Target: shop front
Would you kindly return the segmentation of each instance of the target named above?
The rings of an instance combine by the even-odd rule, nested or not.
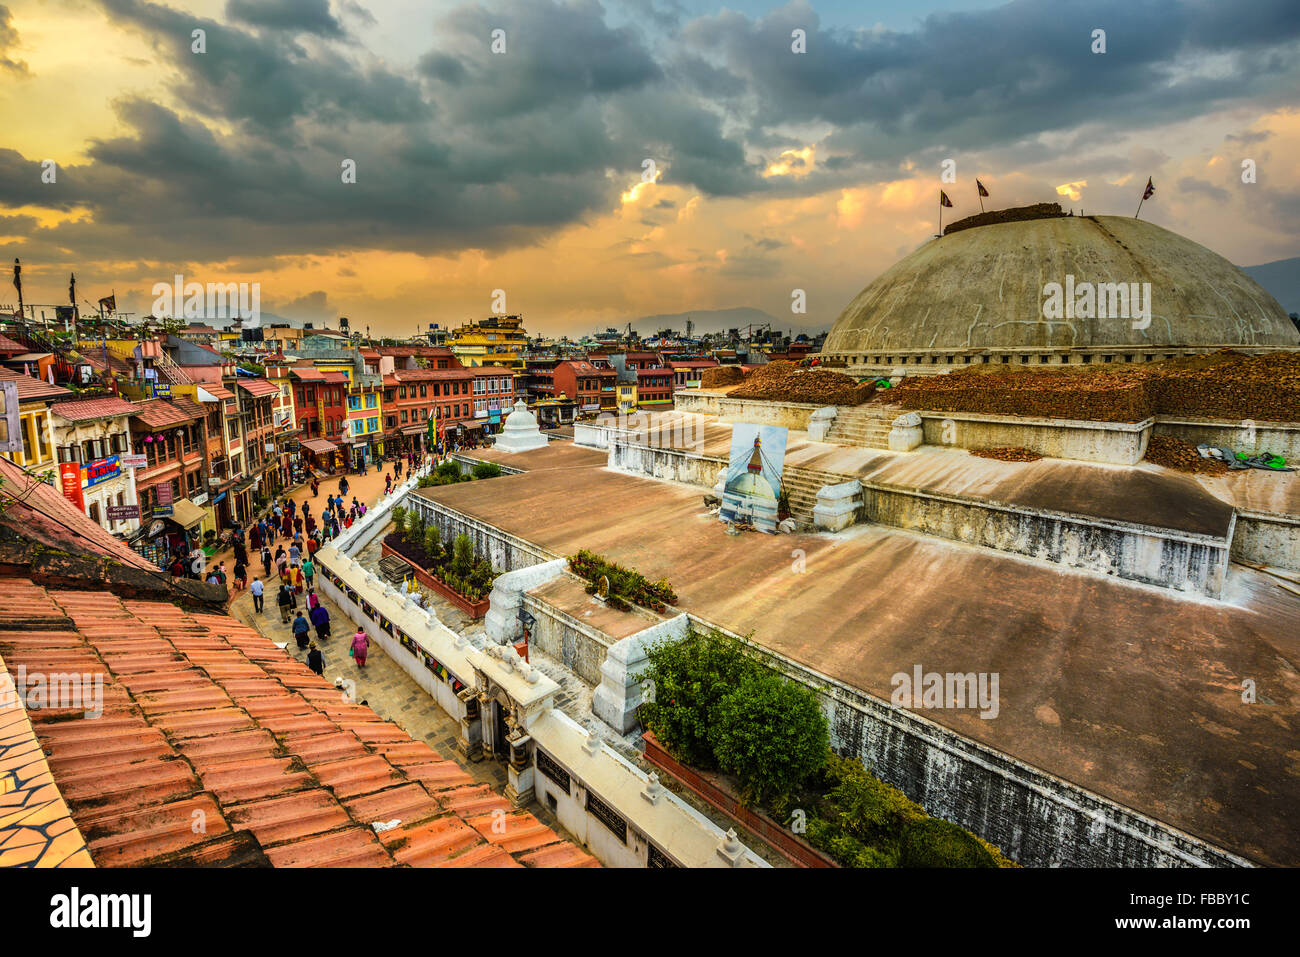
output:
[[[331,473],[335,470],[340,450],[336,444],[324,438],[307,438],[301,440],[300,444],[303,457],[308,466],[322,472]]]
[[[186,498],[155,508],[153,516],[142,516],[140,527],[128,541],[131,548],[160,568],[165,568],[170,562],[171,556],[178,553],[187,555],[200,541],[203,524],[207,515],[201,506]]]

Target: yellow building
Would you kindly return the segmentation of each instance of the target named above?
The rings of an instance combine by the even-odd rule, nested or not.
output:
[[[453,353],[464,367],[501,366],[517,372],[524,372],[524,362],[521,355],[529,343],[520,316],[493,316],[480,321],[468,323],[452,331],[450,345]]]
[[[354,466],[363,463],[375,463],[382,452],[383,419],[382,408],[382,377],[373,374],[363,373],[350,379],[347,394],[348,413],[347,430],[343,440],[348,447]]]
[[[16,381],[19,415],[19,430],[22,440],[22,448],[8,457],[17,464],[40,473],[51,468],[57,468],[50,405],[54,402],[74,397],[71,391],[39,379],[0,368],[0,379]]]
[[[616,383],[616,394],[619,412],[633,412],[637,410],[638,391],[636,382]]]

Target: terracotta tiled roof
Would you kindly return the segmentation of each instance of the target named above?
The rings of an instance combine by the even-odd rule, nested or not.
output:
[[[97,866],[271,863],[276,866],[596,866],[594,859],[474,780],[459,767],[367,708],[347,701],[339,690],[252,629],[222,615],[190,614],[168,603],[120,599],[102,592],[47,589],[25,579],[9,580],[0,623],[0,658],[10,670],[86,674],[103,678],[102,716],[84,721],[81,709],[27,711],[54,780],[46,796],[63,798]],[[0,850],[18,832],[0,829]],[[399,825],[378,833],[372,824],[396,820]]]
[[[185,397],[177,397],[169,400],[161,399],[152,399],[136,403],[135,418],[151,429],[160,429],[195,419],[204,418],[207,414],[201,405]]]
[[[51,384],[44,380],[39,379],[4,368],[0,368],[0,379],[11,379],[17,382],[17,391],[20,403],[26,401],[72,395],[71,391],[65,388]]]
[[[291,373],[293,377],[301,381],[308,382],[316,382],[325,381],[325,373],[314,367],[306,367],[302,368],[294,368]]]
[[[346,384],[350,381],[342,372],[336,371],[326,371],[322,373],[322,381],[328,384]]]
[[[0,335],[0,353],[17,355],[29,352],[28,347],[4,335]]]
[[[0,456],[0,496],[7,500],[0,522],[29,540],[75,554],[92,553],[141,569],[156,570],[155,566],[89,518],[52,486],[36,480],[26,470]]]
[[[473,378],[473,370],[460,368],[456,369],[397,369],[394,374],[399,382],[424,381],[447,379],[468,380]]]
[[[473,367],[472,371],[476,376],[483,375],[492,375],[496,376],[503,375],[516,375],[516,370],[510,368],[498,366],[483,366],[479,367]]]
[[[53,403],[51,411],[71,421],[85,421],[131,414],[137,409],[134,404],[118,397],[106,397]]]
[[[255,397],[272,396],[281,394],[279,388],[263,378],[241,378],[236,380],[236,385]]]
[[[218,400],[225,402],[232,402],[237,398],[232,392],[220,385],[205,383],[197,383],[197,386],[207,392]]]

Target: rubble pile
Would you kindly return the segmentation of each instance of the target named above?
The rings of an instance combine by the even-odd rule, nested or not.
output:
[[[1190,442],[1168,435],[1152,434],[1144,457],[1146,461],[1169,468],[1189,472],[1209,474],[1223,474],[1229,470],[1227,463],[1213,458],[1202,457],[1195,446]]]
[[[907,409],[943,412],[968,412],[1098,421],[1138,422],[1157,414],[1240,420],[1300,422],[1300,352],[1275,352],[1253,357],[1226,350],[1216,353],[1122,367],[1021,370],[997,367],[974,368],[937,376],[906,378],[888,393],[888,400]]]
[[[731,397],[826,405],[853,406],[867,402],[875,393],[875,387],[870,383],[859,384],[853,377],[828,370],[801,368],[794,362],[778,360],[759,367],[746,376],[742,385],[730,392]]]
[[[1015,447],[993,447],[989,448],[978,448],[969,450],[971,454],[979,457],[1011,462],[1031,462],[1039,460],[1044,457],[1040,454],[1027,449]]]
[[[944,228],[944,235],[980,226],[1047,218],[1058,218],[1067,216],[1058,203],[1041,203],[1022,207],[993,210],[973,215],[957,221]]]
[[[705,389],[733,385],[741,382],[744,378],[744,372],[739,366],[729,365],[723,365],[704,369],[701,375],[701,388]]]

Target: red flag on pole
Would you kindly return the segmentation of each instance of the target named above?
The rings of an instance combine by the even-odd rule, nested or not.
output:
[[[949,198],[947,197],[946,192],[941,190],[940,206],[947,207],[951,208],[953,205]]]
[[[982,183],[977,179],[976,181],[978,193],[980,197],[989,197],[989,193]]]
[[[1148,182],[1145,188],[1142,198],[1144,200],[1148,199],[1155,193],[1155,189],[1151,178],[1149,176]]]

